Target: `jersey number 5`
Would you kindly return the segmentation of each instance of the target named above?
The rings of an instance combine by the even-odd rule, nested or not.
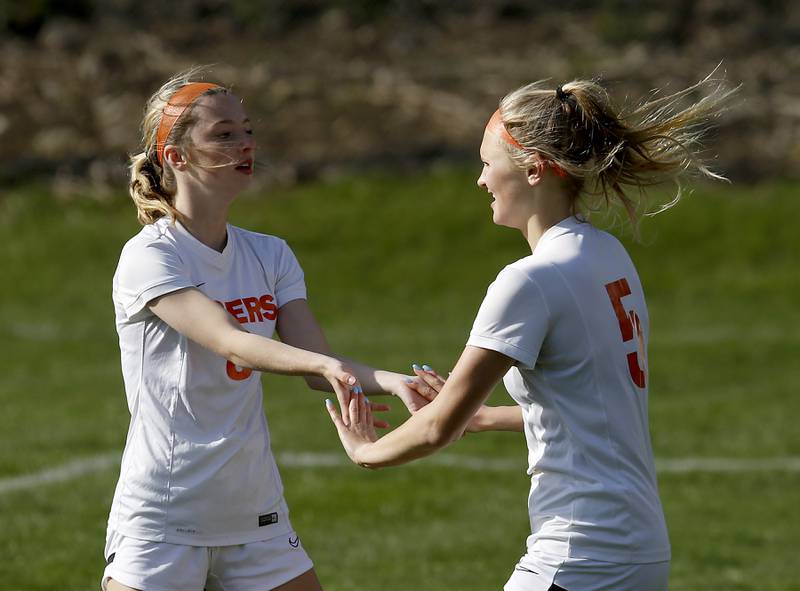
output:
[[[646,383],[646,372],[640,368],[639,353],[644,359],[644,340],[638,316],[634,310],[627,312],[622,303],[622,298],[632,293],[626,278],[623,278],[605,285],[608,294],[618,321],[623,342],[631,341],[636,335],[637,339],[638,352],[627,353],[629,371],[634,384],[640,388],[644,388]]]

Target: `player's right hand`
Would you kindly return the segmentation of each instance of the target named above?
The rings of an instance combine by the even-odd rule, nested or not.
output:
[[[370,402],[361,394],[355,394],[351,399],[347,410],[351,420],[349,424],[345,424],[337,411],[334,403],[330,400],[326,400],[327,409],[345,450],[352,461],[364,466],[357,458],[359,449],[377,440],[377,435],[374,428],[374,420],[372,416]],[[346,408],[340,406],[343,415]]]
[[[351,399],[358,394],[363,393],[363,390],[352,370],[336,359],[330,358],[328,363],[322,373],[322,375],[331,385],[342,410],[342,419],[345,425],[350,425],[349,411]]]

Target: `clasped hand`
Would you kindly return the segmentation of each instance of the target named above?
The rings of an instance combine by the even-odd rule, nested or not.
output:
[[[326,400],[326,406],[345,450],[352,461],[363,465],[358,456],[358,451],[363,447],[370,444],[379,438],[374,428],[389,428],[387,422],[374,420],[372,412],[389,409],[384,405],[371,404],[358,385],[347,398],[339,397],[339,403],[342,410],[341,416],[332,400]],[[415,377],[406,376],[394,389],[394,393],[403,400],[411,413],[415,412],[433,400],[445,384],[446,379],[427,366],[420,368],[414,365]]]

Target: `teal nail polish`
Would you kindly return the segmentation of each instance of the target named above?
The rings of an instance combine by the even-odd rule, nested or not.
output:
[[[370,403],[369,399],[365,396],[365,402],[369,404]]]
[[[326,406],[331,407],[333,406],[333,402],[329,399],[326,399],[325,402]]]
[[[419,370],[421,369],[420,366],[415,363],[416,364],[412,364],[412,368],[415,370]]]
[[[432,367],[426,364],[425,364],[421,367],[423,367],[423,370],[428,371],[432,371]]]

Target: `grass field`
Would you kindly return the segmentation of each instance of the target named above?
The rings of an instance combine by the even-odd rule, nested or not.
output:
[[[673,546],[672,590],[800,590],[800,470],[800,434],[795,417],[800,411],[800,281],[797,184],[700,189],[672,211],[644,222],[642,244],[628,243],[646,289],[651,315],[651,429],[658,460],[717,459],[753,462],[728,472],[708,469],[662,471],[659,480]],[[109,285],[121,246],[138,228],[132,206],[122,197],[104,202],[57,203],[43,191],[27,187],[0,200],[0,224],[4,245],[0,299],[0,590],[95,590],[101,573],[105,521],[117,475],[116,465],[50,484],[36,482],[4,492],[3,483],[81,459],[122,453],[128,418],[121,380]],[[405,371],[413,361],[448,369],[460,352],[486,287],[503,264],[525,255],[525,244],[516,233],[491,225],[487,195],[474,187],[472,172],[449,170],[412,178],[367,176],[241,199],[232,212],[232,222],[287,238],[305,268],[310,301],[337,352],[384,367]],[[497,460],[499,468],[473,469],[466,465],[443,466],[427,460],[411,466],[374,472],[343,464],[311,467],[285,462],[282,471],[293,520],[327,590],[499,590],[523,549],[527,529],[524,439],[511,433],[469,436],[446,451],[449,458]],[[265,402],[276,452],[323,452],[344,459],[318,393],[309,392],[299,379],[265,377]],[[794,469],[769,467],[775,458],[795,459]],[[498,403],[509,400],[500,387],[493,397]],[[404,413],[397,408],[392,421],[401,421]]]

